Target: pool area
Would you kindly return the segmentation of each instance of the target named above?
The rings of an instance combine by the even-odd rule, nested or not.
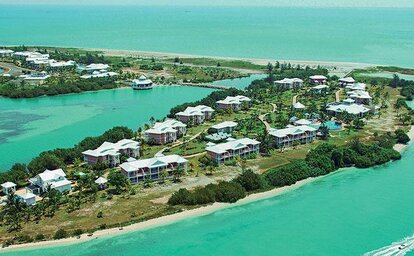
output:
[[[342,129],[343,128],[341,124],[335,121],[326,121],[325,124],[330,131],[338,131]],[[319,129],[321,125],[319,124],[310,124],[309,126],[313,127],[314,128]]]
[[[329,130],[333,131],[337,130],[341,130],[342,129],[342,125],[339,123],[335,121],[329,121],[325,122],[325,124],[328,128]]]

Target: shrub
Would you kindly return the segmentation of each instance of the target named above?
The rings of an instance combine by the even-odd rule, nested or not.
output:
[[[103,212],[101,211],[99,211],[97,215],[97,218],[103,218]]]
[[[173,205],[186,204],[191,196],[191,194],[187,189],[183,188],[182,188],[175,192],[173,193],[168,202],[169,204]]]
[[[46,239],[45,238],[44,234],[38,234],[35,236],[35,240],[37,241],[41,241]]]
[[[21,235],[17,237],[17,241],[20,243],[29,243],[34,241],[32,237],[28,235],[24,234]]]
[[[217,202],[224,202],[233,203],[246,196],[245,190],[244,189],[239,183],[233,182],[227,182],[223,181],[218,184],[216,188],[216,193],[215,198]]]
[[[247,191],[252,191],[262,189],[264,186],[264,182],[261,176],[260,175],[255,173],[251,170],[246,170],[235,179],[234,181],[238,183]]]
[[[397,129],[395,132],[397,143],[406,144],[410,141],[410,139],[408,135],[402,130],[401,129]]]
[[[60,229],[55,232],[57,233],[55,233],[53,238],[56,240],[65,238],[67,237],[67,233],[64,229]]]
[[[73,236],[79,236],[83,234],[84,233],[82,229],[75,229],[73,232]]]

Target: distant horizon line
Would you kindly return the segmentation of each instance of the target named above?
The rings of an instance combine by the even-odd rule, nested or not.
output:
[[[90,6],[101,7],[118,7],[131,6],[154,7],[204,7],[218,8],[227,7],[232,8],[236,7],[245,8],[258,8],[262,7],[285,8],[305,8],[326,9],[333,8],[356,9],[373,9],[377,8],[386,9],[386,8],[393,9],[414,9],[414,5],[410,6],[396,6],[392,5],[388,6],[371,6],[363,5],[359,6],[341,5],[282,5],[257,5],[243,4],[239,5],[229,4],[219,5],[197,4],[198,5],[190,4],[155,4],[133,3],[128,3],[122,4],[118,3],[114,4],[109,3],[107,4],[99,4],[87,3],[83,4],[77,3],[65,3],[61,4],[51,3],[32,3],[28,4],[20,3],[1,3],[0,1],[0,6],[58,6],[62,7],[77,6],[85,6],[92,7]]]
[[[28,4],[18,3],[0,3],[0,6],[28,6],[26,7],[35,6],[53,6],[68,7],[85,6],[89,7],[93,6],[98,7],[121,7],[130,6],[153,7],[178,7],[176,8],[185,7],[200,7],[207,8],[205,7],[216,8],[222,8],[226,7],[231,8],[237,7],[242,8],[299,8],[325,9],[335,9],[333,8],[342,9],[384,9],[388,8],[397,9],[414,9],[414,5],[412,6],[392,6],[394,5],[386,6],[351,6],[343,5],[345,6],[325,5],[321,6],[309,5],[255,5],[221,5],[217,6],[198,4],[200,5],[182,4],[177,5],[163,4],[152,4],[154,5],[146,4],[90,4],[77,4],[73,3],[57,4],[38,3],[40,4],[32,3]]]

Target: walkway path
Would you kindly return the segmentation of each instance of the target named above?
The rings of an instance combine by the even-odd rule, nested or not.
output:
[[[340,102],[340,96],[343,90],[344,89],[338,89],[340,90],[336,91],[335,95],[336,99],[336,102]]]
[[[295,95],[292,100],[292,104],[293,106],[296,102],[297,104],[297,97],[300,95]]]
[[[266,121],[265,122],[265,117],[269,114],[271,113],[265,113],[266,114],[259,115],[258,118],[265,126],[266,128],[266,130],[270,130],[271,128],[270,124]],[[276,112],[277,108],[277,105],[274,103],[269,103],[271,104],[273,108],[271,114],[272,113]]]
[[[166,151],[164,150],[171,149],[177,147],[186,143],[188,143],[200,136],[203,132],[207,132],[208,129],[206,129],[198,133],[193,136],[188,140],[184,142],[185,141],[180,141],[175,144],[171,145],[173,146],[166,147],[157,152],[157,154],[164,154],[162,153]]]

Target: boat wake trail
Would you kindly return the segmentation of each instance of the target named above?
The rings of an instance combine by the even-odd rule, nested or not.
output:
[[[395,242],[388,246],[383,247],[379,249],[368,252],[363,255],[366,256],[397,256],[404,255],[409,252],[414,250],[414,235],[411,236],[406,238],[400,241],[396,242]]]

